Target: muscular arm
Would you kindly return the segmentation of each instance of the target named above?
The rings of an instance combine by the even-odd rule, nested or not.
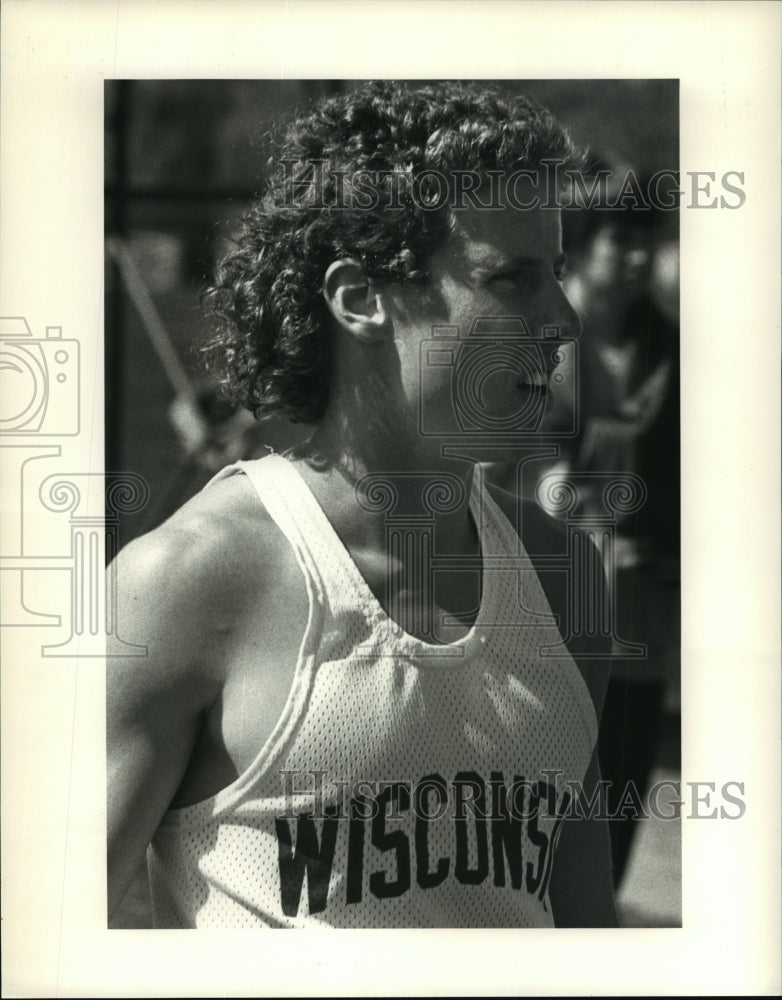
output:
[[[161,529],[124,549],[117,562],[118,602],[118,632],[124,641],[146,646],[146,656],[109,656],[107,663],[108,906],[110,917],[118,907],[160,821],[172,801],[188,765],[204,713],[219,694],[219,686],[203,667],[198,651],[199,615],[199,555],[196,541],[185,532]]]
[[[247,640],[245,623],[263,616],[258,566],[264,559],[263,538],[268,526],[244,476],[220,482],[196,497],[166,524],[125,548],[116,562],[118,622],[117,634],[126,642],[146,647],[145,656],[109,656],[107,663],[108,886],[110,915],[119,905],[165,812],[173,805],[189,804],[226,786],[236,775],[235,760],[224,744],[225,694],[242,642]]]

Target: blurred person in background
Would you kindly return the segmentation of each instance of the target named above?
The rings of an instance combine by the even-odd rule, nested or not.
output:
[[[560,471],[633,473],[643,480],[648,496],[639,510],[619,518],[615,549],[615,594],[616,632],[622,641],[646,645],[647,653],[643,659],[617,659],[613,663],[600,742],[602,776],[611,783],[609,798],[612,813],[619,809],[631,781],[643,800],[658,749],[667,688],[678,679],[680,640],[680,456],[679,429],[678,239],[670,233],[665,216],[655,209],[598,211],[593,209],[566,213],[566,238],[571,266],[565,289],[583,324],[580,355],[580,434],[566,449]],[[638,816],[632,807],[611,821],[614,878],[618,886],[625,870]],[[600,514],[598,497],[586,494],[583,512]]]

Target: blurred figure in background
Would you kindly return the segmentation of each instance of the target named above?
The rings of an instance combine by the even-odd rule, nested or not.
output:
[[[584,325],[580,346],[580,435],[565,449],[560,471],[635,473],[644,481],[648,494],[644,505],[617,524],[614,607],[619,638],[648,647],[645,659],[614,660],[600,743],[602,774],[610,782],[609,801],[612,814],[627,800],[627,785],[632,781],[642,802],[659,744],[668,681],[678,679],[680,647],[680,495],[678,288],[678,239],[662,230],[666,220],[656,211],[621,210],[566,212],[566,238],[572,274],[565,289]],[[611,822],[614,875],[617,886],[625,870],[637,817],[630,808]],[[585,513],[600,514],[599,497],[585,497]]]

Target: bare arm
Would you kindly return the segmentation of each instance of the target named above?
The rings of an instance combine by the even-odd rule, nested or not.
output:
[[[210,486],[191,500],[162,527],[128,546],[118,557],[118,633],[124,641],[147,646],[147,656],[110,658],[107,675],[108,819],[108,872],[110,913],[119,905],[167,809],[203,801],[231,783],[254,759],[277,722],[289,692],[301,640],[297,624],[307,617],[308,597],[295,556],[284,537],[264,509],[246,475],[235,475]]]
[[[176,793],[189,762],[203,715],[219,693],[219,685],[204,667],[200,651],[199,606],[205,599],[200,581],[198,547],[183,533],[161,529],[124,549],[117,562],[119,633],[125,641],[147,646],[146,656],[110,656],[107,661],[108,915],[114,914],[145,854],[147,846]]]

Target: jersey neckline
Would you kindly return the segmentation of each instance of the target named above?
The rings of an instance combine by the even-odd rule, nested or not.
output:
[[[295,464],[284,456],[275,453],[262,458],[261,462],[275,465],[284,479],[280,485],[288,498],[297,498],[307,505],[308,513],[328,540],[331,550],[364,600],[368,618],[388,634],[398,652],[422,656],[429,660],[445,659],[452,662],[456,658],[463,659],[487,642],[486,621],[491,621],[498,597],[497,590],[497,573],[487,572],[487,555],[495,554],[488,536],[486,492],[480,466],[475,464],[469,499],[469,508],[479,540],[481,581],[481,600],[473,623],[468,632],[449,643],[431,643],[408,632],[394,619],[375,595],[342,539],[331,523],[307,482]]]

